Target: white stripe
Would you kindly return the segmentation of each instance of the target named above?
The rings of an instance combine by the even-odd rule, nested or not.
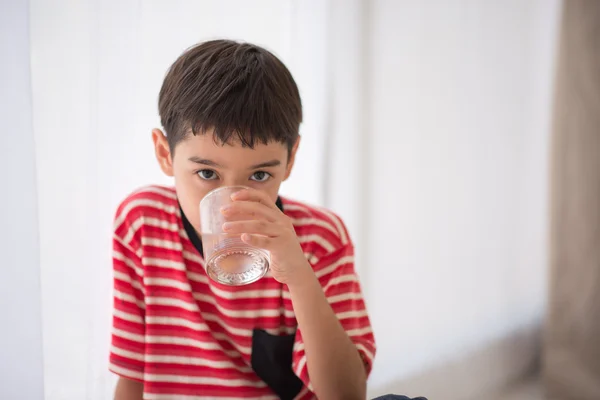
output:
[[[209,286],[211,292],[223,299],[229,300],[238,299],[245,299],[268,298],[280,298],[282,293],[281,289],[250,290],[244,290],[226,291],[218,288],[212,285]]]
[[[293,225],[298,227],[303,226],[316,225],[324,228],[331,232],[334,236],[339,237],[339,235],[336,230],[336,228],[326,221],[320,219],[312,218],[291,218]]]
[[[215,322],[219,324],[222,328],[226,330],[230,333],[235,334],[241,336],[252,337],[252,329],[245,329],[232,327],[224,322],[217,316],[213,314],[204,312],[203,316],[205,320]],[[290,334],[294,333],[296,331],[296,327],[280,327],[272,329],[264,329],[275,336],[281,328],[285,333]]]
[[[182,244],[177,242],[172,241],[163,239],[159,239],[151,237],[143,236],[141,240],[141,244],[146,246],[150,246],[164,248],[170,250],[182,251]]]
[[[361,343],[355,343],[355,346],[361,351],[365,354],[365,356],[369,362],[369,363],[373,363],[374,359],[374,354],[365,346]]]
[[[226,308],[219,304],[213,296],[205,295],[198,293],[193,293],[193,298],[214,305],[218,312],[225,316],[233,318],[245,318],[249,319],[265,317],[280,317],[283,310],[283,314],[285,317],[292,318],[296,316],[292,310],[270,309],[261,308],[241,310],[234,310]],[[197,303],[183,300],[166,297],[160,297],[148,296],[145,300],[146,304],[150,304],[175,307],[181,308],[191,312],[198,312],[199,310]],[[208,313],[204,312],[203,315]]]
[[[146,257],[142,259],[142,263],[147,266],[152,266],[164,268],[171,268],[180,271],[184,271],[186,268],[183,262],[159,258]]]
[[[173,383],[190,384],[213,385],[223,387],[252,387],[259,388],[266,387],[266,383],[260,380],[254,381],[243,379],[229,379],[208,377],[204,377],[180,375],[147,374],[144,374],[144,380],[152,382],[166,382]]]
[[[177,364],[201,366],[206,366],[214,368],[228,368],[235,369],[243,373],[247,373],[253,370],[249,367],[240,366],[228,361],[216,361],[198,357],[191,357],[167,355],[158,355],[138,353],[123,349],[120,348],[113,345],[111,348],[111,352],[120,356],[140,361],[144,361],[147,363],[162,363]]]
[[[371,326],[366,326],[366,327],[355,329],[349,330],[345,332],[351,337],[362,336],[367,334],[371,334],[373,332]]]
[[[301,377],[302,376],[302,372],[306,364],[306,354],[304,354],[300,359],[295,370],[295,374],[299,377]]]
[[[122,210],[120,214],[115,218],[114,225],[114,230],[117,231],[120,226],[125,220],[133,208],[142,206],[146,206],[154,208],[165,212],[171,214],[176,214],[179,218],[179,211],[178,207],[172,205],[168,205],[163,202],[155,200],[147,199],[137,199],[129,202],[127,204]]]
[[[368,316],[368,312],[364,309],[362,310],[353,310],[344,312],[337,314],[336,315],[339,321],[340,320],[341,320],[353,318],[360,318]]]
[[[197,331],[212,332],[205,322],[199,322],[191,321],[187,319],[178,317],[146,316],[146,322],[148,325],[152,324],[156,324],[185,327]],[[202,315],[205,321],[210,321],[215,322],[221,326],[225,330],[231,334],[243,337],[252,337],[252,329],[236,328],[227,324],[214,314],[204,312]],[[285,333],[291,334],[295,332],[296,328],[295,327],[279,327],[274,329],[265,329],[270,333],[277,334],[281,328],[282,328]],[[248,347],[248,352],[250,351]]]
[[[348,243],[348,239],[342,224],[341,220],[334,214],[330,211],[321,207],[315,206],[313,207],[328,216],[333,222],[337,229],[335,230],[336,234],[341,240],[344,245]],[[305,206],[298,205],[292,204],[284,204],[284,210],[288,210],[299,211],[304,212],[309,215],[312,215],[312,211]]]
[[[198,273],[187,271],[186,274],[189,280],[196,282],[207,284],[209,284],[209,279],[206,275]]]
[[[139,281],[135,280],[136,279],[131,279],[131,276],[127,274],[120,271],[114,271],[114,278],[121,281],[128,283],[134,288],[143,292],[142,286]]]
[[[304,342],[296,341],[294,344],[293,348],[293,352],[299,353],[300,352],[305,351],[305,347]]]
[[[299,211],[307,213],[308,215],[312,215],[312,213],[310,209],[305,206],[300,205],[296,204],[284,204],[284,211],[288,210],[295,211]]]
[[[135,263],[123,254],[117,250],[113,250],[113,254],[112,254],[114,259],[121,261],[127,265],[130,268],[135,271],[135,272],[139,277],[143,276],[143,269],[135,264]]]
[[[359,300],[363,299],[362,294],[360,293],[348,292],[350,293],[344,293],[337,295],[328,297],[328,302],[331,304],[347,300]]]
[[[259,308],[255,309],[233,310],[221,306],[213,296],[205,295],[198,293],[194,293],[193,297],[197,300],[203,301],[214,305],[219,312],[220,313],[226,316],[234,318],[248,318],[271,317],[279,317],[281,313],[279,308],[275,309],[271,309]]]
[[[114,364],[115,363],[110,363],[109,368],[112,371],[120,375],[131,378],[142,380],[144,380],[144,374],[141,372],[134,371],[127,369],[121,367]]]
[[[306,253],[305,251],[304,255],[305,257],[309,262],[312,266],[313,266],[317,264],[319,260],[320,259],[311,253]]]
[[[200,366],[204,366],[214,368],[226,368],[235,369],[243,373],[248,373],[253,370],[249,367],[238,366],[229,361],[214,361],[199,357],[190,357],[166,355],[147,355],[144,356],[147,363],[159,363],[176,364]]]
[[[145,277],[144,282],[145,286],[158,286],[169,287],[177,289],[184,291],[190,292],[192,291],[190,286],[188,282],[183,282],[173,279],[163,278],[159,278]]]
[[[321,236],[316,234],[311,234],[309,235],[304,235],[298,236],[299,242],[302,243],[308,243],[313,242],[317,243],[322,247],[326,249],[328,253],[334,252],[335,248],[329,241],[328,241]]]
[[[184,258],[202,265],[204,268],[204,260],[199,256],[195,254],[184,250],[183,253]]]
[[[240,352],[235,350],[224,350],[220,344],[216,342],[208,342],[184,337],[170,336],[164,336],[148,335],[144,338],[142,335],[142,343],[152,343],[174,345],[189,346],[204,350],[214,350],[221,351],[229,357],[236,358],[241,356]],[[216,339],[221,340],[227,340],[226,336],[213,333],[212,336]],[[251,354],[249,348],[241,347],[245,355]],[[224,337],[224,339],[219,338]]]
[[[177,198],[176,194],[169,190],[156,186],[147,186],[139,189],[133,192],[133,194],[144,193],[149,193],[147,192],[156,193],[162,195],[168,198],[176,200]]]
[[[127,233],[122,240],[126,243],[129,243],[135,234],[141,226],[150,226],[155,227],[177,233],[179,232],[179,226],[175,223],[171,223],[167,220],[161,219],[145,216],[141,216],[134,221],[128,229]]]
[[[317,209],[325,214],[331,219],[332,219],[337,229],[338,233],[338,235],[341,239],[343,245],[346,245],[348,242],[348,240],[343,224],[339,218],[334,214],[330,211],[326,209],[321,207],[317,207]]]
[[[155,305],[177,307],[182,308],[188,311],[193,312],[198,312],[199,310],[198,305],[194,302],[188,302],[184,300],[172,298],[164,297],[159,297],[149,296],[145,298],[146,304],[151,305]]]
[[[200,332],[210,332],[215,339],[227,341],[239,349],[240,352],[247,355],[251,353],[251,348],[246,346],[242,346],[232,341],[230,337],[222,333],[212,332],[206,323],[202,322],[196,322],[190,321],[184,318],[174,317],[147,317],[148,324],[176,326],[180,326]],[[195,345],[200,348],[207,350],[222,350],[222,347],[217,343],[204,342],[186,338],[174,337],[165,337],[166,342],[157,342],[160,343],[175,343],[175,341],[183,341],[190,340],[199,343],[203,343],[203,345]],[[251,331],[249,335],[239,335],[249,337],[253,335]],[[159,338],[162,336],[147,336],[150,337]],[[184,341],[178,344],[185,344]],[[231,353],[224,350],[227,354]]]
[[[348,264],[354,263],[354,256],[350,255],[341,258],[337,260],[333,263],[328,266],[317,271],[315,271],[316,276],[320,278],[328,274],[333,272],[339,267],[343,265]]]
[[[144,324],[144,321],[141,316],[125,312],[115,308],[114,310],[113,308],[113,315],[119,318],[124,320],[141,324]]]
[[[256,290],[238,290],[230,292],[215,287],[211,285],[209,288],[213,294],[224,300],[247,299],[252,299],[259,298],[264,299],[269,298],[278,299],[282,298],[286,299],[290,299],[289,291],[278,289]],[[188,292],[192,291],[189,283],[167,278],[158,278],[144,277],[144,286],[156,286],[169,287]],[[188,272],[188,276],[191,280],[206,283],[207,277],[197,274]],[[216,301],[210,296],[198,294],[194,294],[194,298],[207,301]],[[196,311],[190,307],[188,302],[188,305],[182,305],[182,307],[191,311]],[[291,317],[295,316],[295,314],[286,310],[285,315]],[[219,309],[223,314],[228,315],[228,311],[224,309]]]
[[[122,292],[118,290],[114,289],[113,292],[113,296],[117,299],[127,302],[135,304],[141,309],[145,309],[145,303],[142,301],[138,300],[135,296],[125,293]]]
[[[141,343],[145,343],[145,339],[144,335],[135,334],[130,332],[129,332],[116,328],[113,325],[112,330],[112,334],[115,336],[125,339],[138,342]]]
[[[373,353],[368,349],[362,343],[358,342],[354,343],[356,347],[364,352],[371,362],[373,361],[374,357]],[[305,352],[305,346],[304,342],[297,342],[294,346],[294,352]],[[358,335],[348,335],[349,337],[353,337]],[[307,356],[303,355],[302,357],[303,359]]]
[[[144,217],[140,217],[134,221],[129,227],[126,234],[124,235],[123,240],[124,243],[130,243],[133,237],[137,231],[144,223]]]
[[[122,349],[113,345],[112,345],[110,349],[110,352],[117,355],[130,359],[144,362],[145,357],[144,353],[140,353],[134,352],[128,350]]]
[[[134,208],[140,206],[147,206],[172,214],[179,216],[179,212],[178,207],[171,205],[166,204],[162,201],[147,199],[136,199],[127,203],[115,220],[114,225],[115,232],[119,226],[124,222],[127,217],[129,212]]]
[[[328,288],[332,286],[346,282],[358,282],[357,276],[353,273],[343,275],[330,279],[327,283],[326,288]]]

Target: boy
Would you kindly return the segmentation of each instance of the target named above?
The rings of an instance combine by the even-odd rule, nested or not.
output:
[[[178,58],[167,73],[159,97],[159,111],[164,132],[156,128],[152,133],[156,157],[163,172],[175,180],[175,188],[152,186],[133,192],[117,209],[114,237],[114,313],[110,369],[119,376],[115,400],[232,398],[365,399],[367,378],[375,355],[375,342],[353,264],[353,247],[342,221],[329,211],[277,196],[280,184],[290,176],[298,146],[302,109],[298,89],[289,71],[273,54],[257,46],[216,39],[191,48]],[[204,262],[199,230],[199,202],[211,189],[239,184],[250,188],[235,194],[230,208],[222,210],[226,217],[236,215],[223,227],[229,232],[243,234],[243,240],[272,253],[269,274],[247,286],[229,287],[210,280],[203,269]]]

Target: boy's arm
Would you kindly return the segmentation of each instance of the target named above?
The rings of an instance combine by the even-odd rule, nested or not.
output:
[[[140,382],[121,377],[120,377],[117,384],[115,392],[114,400],[142,400],[143,396],[143,384]]]
[[[313,392],[321,399],[365,400],[366,395],[366,385],[367,373],[363,362],[356,346],[347,334],[328,301],[321,285],[311,268],[306,268],[305,277],[294,284],[288,285],[293,307],[302,337],[308,372]]]
[[[366,380],[375,351],[374,339],[354,269],[353,248],[348,240],[339,240],[338,248],[319,258],[313,267],[307,260],[291,219],[284,214],[267,194],[255,189],[246,189],[237,192],[231,196],[233,202],[221,210],[227,221],[223,226],[224,232],[241,235],[241,239],[246,243],[269,251],[271,256],[270,270],[273,278],[287,286],[298,325],[293,356],[293,369],[303,382],[321,399],[341,399],[345,400],[364,399],[366,394]]]

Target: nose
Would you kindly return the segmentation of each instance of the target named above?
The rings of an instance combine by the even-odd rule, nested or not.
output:
[[[228,178],[223,180],[223,184],[220,186],[248,186],[248,184],[247,179],[243,178],[233,177],[232,178]]]

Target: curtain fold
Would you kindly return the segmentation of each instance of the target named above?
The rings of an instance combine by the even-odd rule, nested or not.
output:
[[[564,3],[556,92],[553,148],[551,267],[549,312],[545,342],[544,367],[545,388],[549,399],[564,400],[600,400],[600,27],[600,1],[570,0]]]
[[[32,124],[32,104],[30,71],[31,61],[29,51],[29,1],[0,1],[0,52],[2,59],[0,66],[0,119],[2,123],[2,144],[0,148],[0,169],[2,176],[0,203],[0,252],[1,256],[0,297],[0,399],[42,399],[44,390],[40,280],[40,254],[37,205],[38,201],[35,151]]]

